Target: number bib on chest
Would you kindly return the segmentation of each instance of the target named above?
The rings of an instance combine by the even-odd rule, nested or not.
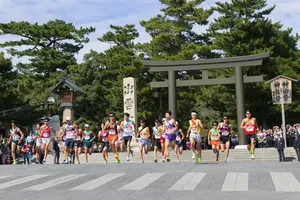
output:
[[[116,131],[112,129],[109,130],[109,135],[115,135],[116,133]]]
[[[146,139],[146,135],[141,135],[141,137],[140,135],[141,139],[145,140]]]
[[[85,140],[89,140],[90,139],[90,135],[85,135]]]
[[[215,141],[219,140],[218,136],[213,136],[212,140],[217,140]]]
[[[222,134],[222,136],[228,136],[229,134],[229,132],[228,131],[224,131],[220,134]]]
[[[43,133],[43,137],[46,138],[48,138],[50,136],[49,133]]]
[[[180,136],[177,135],[176,137],[176,141],[180,141],[181,140]]]
[[[192,128],[191,131],[191,133],[197,133],[197,128]]]
[[[246,129],[247,132],[253,132],[255,127],[253,126],[248,126]]]
[[[173,132],[173,128],[167,128],[166,131],[166,133],[171,134]]]

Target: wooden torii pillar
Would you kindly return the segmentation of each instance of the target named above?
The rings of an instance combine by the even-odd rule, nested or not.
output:
[[[241,122],[245,115],[244,100],[244,92],[243,83],[251,83],[263,81],[263,76],[249,76],[243,75],[242,67],[250,67],[262,65],[263,59],[270,57],[270,52],[260,54],[244,56],[221,58],[214,59],[196,60],[172,61],[156,61],[144,60],[142,61],[145,67],[149,67],[149,72],[168,72],[168,80],[156,82],[151,82],[150,85],[153,88],[163,88],[168,87],[168,96],[169,110],[173,113],[173,117],[176,118],[177,105],[176,100],[176,87],[197,86],[208,85],[212,85],[235,84],[236,94],[236,101],[238,130],[239,140],[241,145],[246,144],[246,138],[243,131],[239,126]],[[226,78],[208,79],[208,70],[213,69],[226,69],[229,68],[235,68],[235,76],[231,76],[230,78]],[[202,70],[202,79],[196,80],[184,80],[176,79],[176,72],[181,71],[188,71],[191,70]]]

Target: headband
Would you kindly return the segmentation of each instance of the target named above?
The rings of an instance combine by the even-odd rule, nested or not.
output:
[[[191,115],[197,115],[197,113],[196,112],[192,112]]]

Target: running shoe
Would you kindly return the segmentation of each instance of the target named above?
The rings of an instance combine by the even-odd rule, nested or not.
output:
[[[225,163],[227,163],[227,156],[224,160]]]
[[[165,158],[162,158],[162,162],[165,162]]]
[[[115,160],[116,165],[117,164],[121,163],[120,160]]]
[[[168,156],[166,160],[168,162],[170,162],[170,158]]]
[[[252,155],[252,150],[247,151],[250,152],[248,153]]]
[[[61,164],[69,164],[69,162],[67,160],[63,160],[65,161]]]
[[[77,161],[77,164],[80,164],[80,161]]]
[[[142,163],[144,163],[143,159],[141,162]]]
[[[127,157],[126,161],[130,161],[130,159],[131,158]]]
[[[89,164],[88,160],[87,162],[86,160],[86,164]]]
[[[253,161],[255,158],[255,157],[252,153],[251,158]]]
[[[43,161],[44,165],[46,162],[46,160],[44,158]]]
[[[154,162],[157,163],[157,159],[154,159]]]
[[[192,159],[195,159],[196,158],[196,154],[195,153],[192,155]]]
[[[177,159],[177,163],[180,163],[179,159],[178,161]]]
[[[201,162],[201,158],[199,156],[197,159],[197,163],[200,163]]]
[[[16,159],[15,161],[13,161],[12,165],[16,165],[17,163]]]

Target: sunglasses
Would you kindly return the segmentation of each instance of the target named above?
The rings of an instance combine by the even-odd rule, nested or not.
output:
[[[108,116],[111,117],[115,117],[112,115]]]

